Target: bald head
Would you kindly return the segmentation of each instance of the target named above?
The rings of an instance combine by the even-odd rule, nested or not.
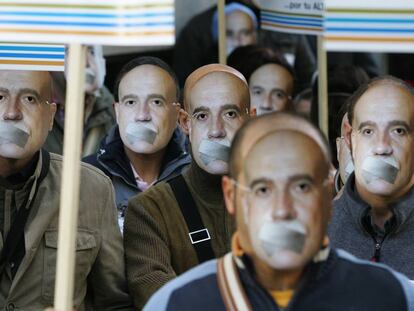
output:
[[[219,87],[224,83],[228,87],[230,87],[227,92],[237,92],[241,97],[244,108],[250,109],[250,97],[247,83],[243,75],[233,68],[225,65],[217,64],[211,64],[199,68],[192,73],[186,80],[184,88],[184,107],[186,111],[190,113],[194,107],[192,106],[193,100],[192,95],[194,88],[201,83],[203,84],[197,88],[198,90],[203,89],[207,92],[211,92],[215,88]],[[225,91],[225,87],[221,89]]]
[[[230,154],[230,174],[232,178],[237,179],[241,169],[241,165],[245,160],[248,154],[258,141],[271,134],[282,131],[291,131],[301,133],[311,139],[318,145],[322,152],[327,166],[330,164],[330,151],[326,139],[321,132],[303,117],[287,112],[276,112],[274,113],[266,114],[250,120],[244,124],[237,133],[232,144]],[[279,150],[283,150],[281,147]]]

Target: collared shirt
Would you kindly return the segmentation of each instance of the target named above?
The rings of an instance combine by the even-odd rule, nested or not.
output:
[[[155,180],[150,184],[149,184],[142,179],[136,171],[133,166],[131,162],[130,164],[136,183],[139,190],[143,191],[147,190],[150,186],[154,185],[157,181],[157,179]]]

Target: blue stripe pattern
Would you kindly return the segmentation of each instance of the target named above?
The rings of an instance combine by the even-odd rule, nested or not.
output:
[[[18,20],[14,21],[8,20],[0,21],[0,24],[26,25],[34,25],[65,26],[78,26],[95,27],[99,28],[100,27],[104,28],[107,27],[153,27],[166,26],[173,27],[175,22],[152,22],[130,23],[121,22],[117,23],[106,23],[84,22],[78,22],[72,21],[68,22],[58,21],[34,21]]]
[[[137,13],[107,14],[103,13],[68,13],[46,12],[24,12],[26,11],[15,12],[11,11],[11,12],[4,11],[0,13],[0,17],[5,16],[13,17],[16,16],[27,16],[50,17],[62,17],[85,18],[136,18],[159,17],[174,17],[173,12],[169,12]]]
[[[46,59],[64,59],[64,54],[63,56],[58,54],[41,54],[21,53],[4,53],[0,52],[0,58],[22,58],[27,59],[27,58]]]
[[[0,45],[0,51],[18,51],[37,52],[54,52],[65,53],[65,49],[62,45],[62,47],[57,47],[37,46],[6,46]]]
[[[326,27],[326,31],[329,32],[360,32],[381,33],[414,33],[414,29],[400,29],[380,28],[354,28],[334,27]]]
[[[318,30],[323,30],[323,17],[311,17],[313,16],[306,17],[300,16],[284,15],[283,13],[275,12],[262,11],[261,16],[262,22],[266,22],[272,24],[277,27],[278,26],[282,26],[280,27],[287,26],[307,28],[318,28]]]

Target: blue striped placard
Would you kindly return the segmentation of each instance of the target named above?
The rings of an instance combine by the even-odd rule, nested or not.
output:
[[[15,41],[17,37],[20,42],[65,43],[76,42],[86,44],[131,45],[169,45],[174,43],[174,0],[2,0],[0,4],[0,41]]]
[[[7,43],[0,43],[0,70],[24,70],[47,71],[64,71],[65,53],[65,47],[62,45],[26,44]]]
[[[261,24],[262,28],[275,31],[302,34],[309,34],[318,35],[323,32],[323,1],[305,0],[301,1],[279,0],[264,0],[259,1],[261,6]]]
[[[391,2],[376,2],[368,0],[350,1],[327,0],[326,5],[327,9],[325,19],[325,45],[327,50],[336,51],[348,51],[365,52],[369,51],[384,52],[410,52],[414,51],[414,1],[404,0],[395,0]]]

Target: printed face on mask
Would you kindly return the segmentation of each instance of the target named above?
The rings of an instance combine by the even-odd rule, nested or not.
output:
[[[321,247],[329,217],[330,201],[330,193],[326,180],[329,166],[319,146],[310,138],[298,132],[290,131],[280,131],[266,136],[257,142],[245,158],[244,167],[235,191],[237,211],[236,215],[239,233],[249,255],[258,259],[274,269],[285,270],[303,267],[317,254]]]
[[[115,110],[121,138],[126,148],[136,153],[151,154],[161,150],[166,147],[170,140],[176,127],[178,118],[178,108],[176,103],[176,87],[173,78],[164,70],[157,66],[151,65],[141,65],[128,72],[122,79],[119,85],[119,102],[115,104]]]
[[[286,69],[276,64],[267,64],[260,67],[254,71],[249,80],[252,107],[255,107],[258,115],[264,114],[269,112],[287,110],[291,102],[291,96],[293,89],[293,77]]]
[[[414,171],[414,141],[413,137],[414,115],[414,96],[403,88],[393,83],[383,83],[373,86],[359,99],[354,109],[354,119],[352,125],[351,139],[352,153],[354,161],[357,189],[376,195],[388,197],[399,196],[407,191],[412,185],[412,178]]]
[[[0,124],[0,156],[4,158],[17,159],[23,159],[31,157],[34,153],[38,151],[45,142],[48,132],[52,128],[54,115],[56,110],[56,104],[48,102],[51,96],[51,79],[48,72],[25,71],[12,71],[0,70],[0,113],[1,117]]]
[[[240,80],[227,73],[217,72],[213,72],[200,79],[193,88],[190,95],[191,99],[190,111],[188,111],[189,117],[187,120],[187,124],[193,157],[197,164],[204,170],[212,174],[221,175],[228,172],[228,162],[229,148],[232,140],[237,130],[248,116],[247,106],[248,104],[247,92],[245,91],[246,85]]]
[[[228,56],[232,51],[238,47],[257,43],[257,36],[255,27],[252,18],[247,14],[241,11],[237,10],[227,15],[226,16],[226,33],[227,53]]]

